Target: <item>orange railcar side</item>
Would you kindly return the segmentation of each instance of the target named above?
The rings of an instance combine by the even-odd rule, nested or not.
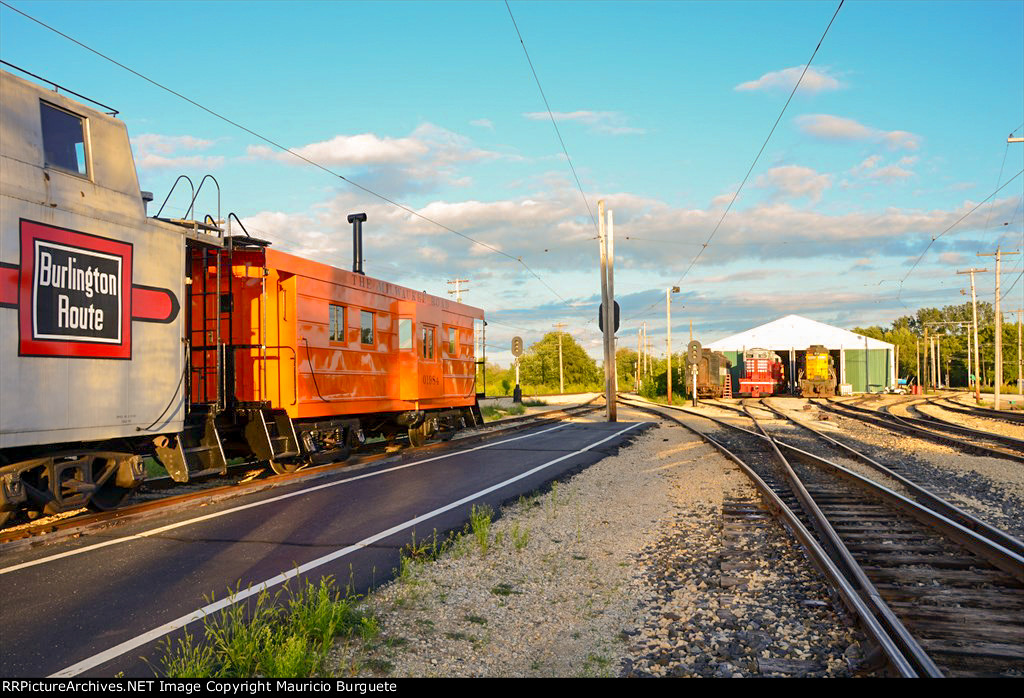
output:
[[[230,312],[220,313],[220,342],[228,345],[234,378],[225,387],[238,403],[265,403],[297,420],[472,406],[476,404],[474,322],[483,323],[483,310],[271,249],[235,249],[221,271],[221,292],[230,292]],[[214,365],[213,349],[193,349],[192,402],[216,393],[216,375],[203,376],[199,365]],[[216,296],[193,293],[193,335],[201,336],[200,317],[214,317]],[[216,288],[215,266],[207,265],[207,287]],[[214,345],[212,328],[207,326],[205,346]],[[191,281],[194,289],[204,281],[194,274]],[[198,310],[204,301],[208,306],[205,315]]]

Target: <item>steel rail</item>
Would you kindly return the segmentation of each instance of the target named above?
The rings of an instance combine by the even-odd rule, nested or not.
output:
[[[833,553],[833,558],[840,564],[848,578],[873,608],[877,616],[918,671],[925,676],[932,678],[942,678],[942,672],[886,602],[809,492],[782,452],[782,448],[789,450],[799,450],[780,441],[767,432],[757,419],[750,413],[748,405],[744,404],[744,411],[770,444],[787,482],[809,517],[820,538]],[[818,458],[810,453],[800,452],[813,459]]]
[[[883,414],[888,414],[897,419],[927,429],[936,429],[973,438],[990,441],[1024,452],[1024,440],[1017,438],[973,428],[950,422],[944,419],[918,411],[916,407],[926,401],[921,399],[892,405],[882,406],[880,410]],[[922,416],[916,417],[893,413],[891,408],[912,409]]]
[[[900,421],[895,416],[845,403],[826,401],[816,401],[814,404],[838,415],[861,420],[888,429],[932,441],[936,441],[960,450],[977,455],[982,455],[1024,462],[1024,455],[1012,453],[998,449],[964,441],[951,436]]]
[[[927,398],[929,402],[947,410],[957,412],[976,417],[992,419],[1018,425],[1024,424],[1024,413],[1018,413],[1007,411],[999,411],[987,408],[954,405],[948,398],[942,397],[936,397],[934,398]]]
[[[760,476],[757,472],[720,442],[711,436],[662,411],[670,409],[705,418],[715,423],[730,427],[770,442],[767,437],[707,415],[702,415],[680,407],[650,403],[640,400],[636,402],[620,397],[620,401],[635,408],[650,412],[672,421],[695,434],[712,445],[724,455],[739,466],[767,501],[769,509],[781,517],[807,552],[812,561],[838,592],[847,607],[859,620],[865,632],[880,648],[898,674],[903,677],[918,677],[919,673],[912,662],[907,658],[889,629],[877,618],[873,610],[816,538],[804,525],[798,516]]]
[[[762,399],[762,404],[771,411],[821,438],[852,458],[873,468],[884,475],[897,481],[930,509],[1006,549],[1020,556],[1024,556],[1024,542],[964,511],[960,508],[878,461],[846,444],[837,440],[794,417],[786,414]]]
[[[839,476],[868,491],[871,497],[882,502],[914,519],[920,524],[944,538],[959,545],[1018,581],[1024,581],[1024,556],[981,535],[960,523],[902,495],[842,466],[779,440],[773,439],[781,449],[805,462]],[[689,410],[672,407],[672,409],[715,421],[723,425],[749,433],[747,429]],[[757,419],[747,411],[746,416],[757,424]]]

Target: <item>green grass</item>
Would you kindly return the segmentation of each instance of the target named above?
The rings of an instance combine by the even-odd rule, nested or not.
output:
[[[482,504],[478,507],[475,503],[472,507],[470,518],[470,528],[475,539],[481,555],[486,555],[490,545],[490,531],[492,519],[494,512],[492,508],[486,504]]]
[[[154,662],[145,659],[157,675],[170,678],[237,677],[309,677],[322,675],[325,660],[337,636],[369,643],[380,633],[377,619],[360,607],[358,597],[350,593],[344,595],[337,590],[333,578],[325,577],[315,586],[308,582],[295,592],[287,585],[272,595],[268,590],[260,593],[253,604],[235,603],[203,620],[201,633],[187,633],[176,644],[166,640],[160,647],[161,656]]]
[[[485,422],[493,421],[510,416],[519,416],[525,414],[526,409],[524,404],[514,404],[508,407],[482,406],[481,413]]]
[[[151,478],[164,477],[168,476],[166,469],[155,459],[151,457],[145,457],[144,462],[146,473],[146,477]]]

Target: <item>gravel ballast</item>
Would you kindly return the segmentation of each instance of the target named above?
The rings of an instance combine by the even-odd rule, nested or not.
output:
[[[786,531],[760,509],[756,492],[737,467],[685,429],[660,421],[620,451],[545,491],[512,504],[491,525],[485,550],[473,532],[458,538],[436,561],[406,564],[395,580],[370,594],[365,602],[375,615],[381,631],[371,644],[337,645],[331,663],[340,675],[490,677],[848,675],[859,666],[863,651],[860,635],[837,610],[822,577],[804,558]],[[653,416],[620,407],[619,421],[651,421]]]

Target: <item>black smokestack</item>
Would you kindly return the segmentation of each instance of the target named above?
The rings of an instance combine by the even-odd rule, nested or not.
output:
[[[347,218],[349,223],[353,224],[353,272],[361,275],[365,275],[362,264],[363,253],[362,252],[362,223],[367,220],[367,213],[350,214]]]

